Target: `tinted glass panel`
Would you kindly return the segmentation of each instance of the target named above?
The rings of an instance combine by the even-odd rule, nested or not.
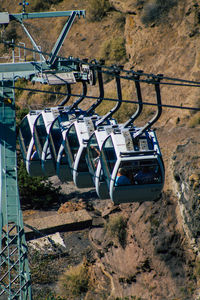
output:
[[[46,140],[47,134],[44,122],[42,115],[41,114],[38,118],[34,127],[34,136],[35,142],[37,149],[38,150],[40,155],[41,155],[44,144]]]
[[[80,172],[89,172],[87,164],[85,159],[86,153],[86,148],[84,148],[82,152],[80,160],[78,166],[77,171]]]
[[[111,175],[116,162],[117,158],[114,147],[112,141],[111,137],[109,137],[104,144],[102,148],[101,155],[101,162],[104,174],[107,179],[110,178]]]
[[[68,162],[65,150],[64,148],[61,154],[61,158],[60,163],[62,165],[68,164]]]
[[[23,120],[20,125],[19,137],[21,146],[22,146],[24,152],[27,153],[28,149],[32,136],[32,135],[29,124],[27,118],[23,119]]]
[[[70,128],[67,134],[67,148],[69,148],[73,157],[73,159],[75,159],[75,155],[77,154],[79,147],[79,143],[77,135],[74,124],[70,127]]]
[[[37,151],[35,145],[33,145],[31,156],[31,160],[35,160],[33,161],[38,160],[39,160],[39,156]]]
[[[95,172],[99,159],[100,155],[100,151],[95,134],[93,134],[89,141],[87,149],[87,153],[90,165],[91,165],[94,172]]]
[[[162,181],[162,176],[160,166],[157,160],[155,159],[146,159],[142,160],[135,160],[123,162],[121,162],[116,179],[115,185],[124,185],[132,184],[136,185],[151,184],[161,183]],[[120,176],[122,176],[119,184],[119,180],[118,182]]]
[[[55,161],[57,158],[57,156],[61,145],[63,140],[62,135],[59,124],[58,120],[56,120],[53,125],[50,131],[49,137],[50,141],[50,145],[51,153],[53,154]]]

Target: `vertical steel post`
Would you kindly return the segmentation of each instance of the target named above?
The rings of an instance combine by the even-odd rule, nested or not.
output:
[[[22,212],[20,206],[17,178],[16,138],[15,104],[14,102],[15,98],[13,86],[14,86],[14,80],[6,79],[0,81],[0,188],[0,230],[1,234],[0,239],[0,299],[15,299],[26,300],[31,299],[31,292],[30,277],[27,254],[27,248],[23,225]]]

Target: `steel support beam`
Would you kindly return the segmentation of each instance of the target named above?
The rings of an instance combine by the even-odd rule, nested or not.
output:
[[[0,194],[0,246],[0,298],[5,295],[8,299],[27,300],[31,300],[31,285],[27,254],[27,248],[23,224],[22,213],[20,205],[17,178],[16,137],[15,107],[14,98],[14,88],[13,90],[14,81],[8,80],[0,81],[0,183],[1,187]]]

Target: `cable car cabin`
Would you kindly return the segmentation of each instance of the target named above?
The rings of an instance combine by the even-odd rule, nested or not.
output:
[[[120,126],[122,126],[117,124],[118,125],[113,125],[101,126],[96,129],[89,139],[87,146],[86,161],[94,184],[99,198],[104,199],[110,198],[109,193],[109,191],[102,170],[100,158],[100,153],[102,145],[105,139],[109,136],[111,132]]]
[[[62,111],[54,121],[52,122],[49,133],[50,151],[55,165],[56,173],[59,178],[62,182],[67,181],[73,181],[72,176],[68,161],[66,156],[66,152],[64,150],[63,141],[65,140],[66,132],[69,127],[79,116],[83,116],[85,112],[80,109],[74,109],[72,110],[66,111]]]
[[[70,168],[73,176],[73,180],[76,186],[79,188],[91,187],[94,186],[86,161],[86,157],[87,143],[90,137],[95,129],[95,123],[103,117],[96,115],[94,116],[81,118],[74,122],[67,131],[66,135],[65,144],[65,149]],[[115,123],[115,120],[111,119],[112,120],[106,120],[105,123],[109,124],[109,122]]]
[[[146,131],[137,138],[137,140],[134,140],[134,134],[138,129],[128,129],[124,128],[113,132],[107,137],[102,146],[100,158],[103,172],[109,191],[110,197],[115,204],[130,202],[134,202],[153,201],[159,199],[164,185],[164,166],[161,154],[155,133],[154,131]]]
[[[36,119],[41,112],[41,110],[33,110],[28,113],[23,119],[20,125],[19,130],[19,136],[18,134],[19,140],[20,148],[26,168],[27,171],[30,176],[42,176],[43,174],[41,163],[41,161],[38,155],[37,154],[34,142],[33,133],[33,127]]]
[[[100,117],[96,116],[94,117],[87,117],[80,119],[76,121],[71,125],[67,131],[66,135],[65,144],[65,149],[67,157],[75,185],[80,188],[89,187],[94,186],[91,176],[90,176],[87,164],[85,158],[87,142],[89,138],[95,129],[94,125],[95,121]]]
[[[52,176],[56,174],[55,167],[55,165],[50,151],[49,140],[49,133],[51,125],[51,124],[57,117],[63,109],[63,107],[53,107],[51,108],[47,108],[41,112],[35,121],[33,133],[36,150],[41,161],[43,173],[44,176]]]

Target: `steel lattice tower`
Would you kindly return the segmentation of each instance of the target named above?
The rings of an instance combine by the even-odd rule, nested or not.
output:
[[[20,205],[17,181],[16,142],[15,106],[14,101],[14,96],[13,81],[6,79],[0,82],[0,160],[1,172],[0,176],[1,192],[1,202],[1,216],[0,220],[1,240],[0,265],[1,272],[0,275],[0,283],[1,285],[0,296],[4,294],[9,298],[6,299],[31,299],[30,276],[27,255],[27,247],[25,239],[23,224],[22,213]]]

